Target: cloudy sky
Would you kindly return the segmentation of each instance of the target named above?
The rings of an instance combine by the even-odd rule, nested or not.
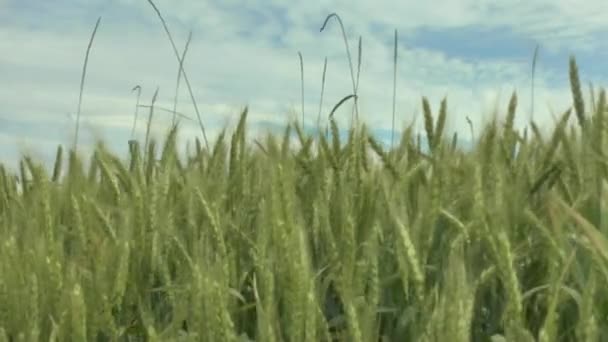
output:
[[[396,107],[398,129],[416,119],[416,127],[421,127],[421,96],[427,96],[436,112],[443,97],[447,96],[449,133],[456,131],[464,138],[470,138],[466,116],[480,126],[496,106],[500,115],[505,111],[511,91],[517,90],[519,99],[518,126],[525,125],[530,116],[531,66],[535,45],[541,45],[537,62],[534,119],[545,127],[553,124],[553,114],[561,113],[572,104],[568,84],[568,56],[575,53],[583,84],[605,85],[608,74],[607,1],[540,0],[495,2],[466,0],[424,1],[305,1],[156,0],[181,54],[190,31],[192,35],[184,66],[211,144],[223,125],[233,126],[244,106],[250,106],[249,127],[252,134],[283,128],[288,119],[300,117],[301,101],[299,50],[304,60],[305,124],[313,126],[318,117],[324,59],[328,60],[322,119],[341,98],[352,93],[351,77],[340,25],[332,18],[323,32],[319,31],[328,14],[335,12],[341,15],[356,70],[357,40],[362,36],[362,57],[359,90],[360,116],[382,140],[390,141],[393,86],[393,51],[394,29],[398,30],[397,100]],[[131,137],[137,94],[132,88],[141,86],[140,105],[149,105],[158,86],[157,107],[173,109],[178,67],[177,59],[156,13],[147,0],[0,0],[0,161],[13,167],[24,150],[49,163],[59,143],[70,147],[73,139],[81,73],[88,42],[98,17],[102,17],[90,55],[82,105],[79,149],[86,151],[100,137],[116,151],[123,154]],[[178,98],[178,111],[194,119],[196,115],[186,87],[182,81]],[[171,123],[172,115],[157,109],[153,123],[153,133],[161,137]],[[181,138],[203,137],[196,121],[182,120]],[[135,138],[143,140],[148,109],[140,107]],[[350,102],[336,113],[339,124],[348,125],[352,108]]]

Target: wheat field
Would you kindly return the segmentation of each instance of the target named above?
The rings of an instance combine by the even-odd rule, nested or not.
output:
[[[447,100],[442,101],[435,115],[428,100],[423,97],[424,137],[408,126],[392,149],[384,147],[355,116],[346,141],[341,141],[333,113],[344,101],[357,99],[353,73],[353,95],[343,98],[329,115],[329,131],[307,134],[296,120],[286,126],[283,136],[270,134],[252,144],[247,138],[247,108],[242,112],[236,130],[229,135],[225,129],[213,144],[196,140],[196,149],[184,158],[178,155],[179,124],[174,125],[163,140],[130,141],[127,159],[109,152],[100,141],[92,155],[84,157],[73,148],[58,147],[54,168],[49,173],[38,161],[24,155],[17,175],[0,165],[0,341],[547,341],[608,341],[608,270],[608,225],[601,219],[607,210],[606,95],[603,88],[584,103],[576,62],[572,57],[569,66],[574,107],[565,111],[547,139],[533,120],[524,132],[514,128],[518,96],[513,92],[504,121],[495,118],[478,132],[480,138],[469,152],[459,148],[459,137],[446,135]],[[299,143],[290,143],[294,133]],[[424,138],[429,149],[420,147]]]

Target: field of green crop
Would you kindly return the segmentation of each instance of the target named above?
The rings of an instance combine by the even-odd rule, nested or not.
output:
[[[159,149],[153,141],[143,150],[133,141],[128,163],[98,147],[87,170],[73,151],[66,159],[59,147],[54,172],[48,176],[43,167],[27,157],[22,160],[19,185],[3,167],[0,174],[0,340],[111,341],[115,340],[292,341],[447,341],[480,341],[503,338],[509,341],[595,341],[608,339],[607,313],[608,245],[601,219],[608,160],[603,153],[605,94],[602,90],[593,113],[583,111],[583,101],[574,101],[580,125],[567,130],[568,110],[547,142],[537,133],[522,136],[512,128],[517,97],[511,99],[506,122],[492,122],[483,131],[481,140],[472,152],[462,152],[441,134],[447,110],[443,101],[436,123],[425,101],[426,132],[431,152],[423,153],[411,130],[405,131],[398,146],[386,152],[361,124],[351,129],[347,143],[337,140],[338,127],[332,119],[333,138],[305,135],[297,123],[288,126],[282,139],[271,135],[259,144],[246,145],[246,110],[228,142],[223,133],[209,151],[200,145],[186,161],[176,157],[176,125]],[[301,141],[296,150],[287,140],[293,128]]]
[[[208,146],[196,139],[196,148],[183,159],[177,152],[178,125],[172,126],[164,140],[130,141],[128,157],[113,155],[100,142],[90,157],[59,146],[53,171],[24,155],[17,176],[0,164],[0,341],[518,341],[608,341],[608,269],[608,226],[601,218],[607,210],[606,95],[603,89],[584,102],[574,58],[569,65],[574,107],[564,112],[549,136],[543,136],[533,120],[524,132],[514,128],[518,96],[512,95],[504,120],[494,119],[476,132],[479,138],[471,150],[459,149],[458,137],[446,135],[447,100],[442,101],[435,114],[426,98],[422,99],[425,135],[418,135],[410,125],[392,149],[386,149],[360,121],[353,121],[346,141],[339,141],[339,129],[331,111],[328,131],[309,135],[296,120],[287,126],[283,135],[271,135],[249,144],[246,108],[232,134],[225,130]]]

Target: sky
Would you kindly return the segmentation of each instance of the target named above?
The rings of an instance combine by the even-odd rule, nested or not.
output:
[[[243,108],[249,107],[248,134],[253,137],[269,131],[281,134],[289,120],[301,120],[302,95],[299,53],[303,56],[304,84],[304,126],[312,131],[320,115],[322,125],[336,102],[353,92],[351,75],[341,28],[334,16],[321,33],[320,29],[329,13],[337,13],[343,24],[356,74],[359,36],[363,45],[358,91],[359,117],[382,142],[390,143],[393,110],[394,36],[397,29],[396,134],[410,124],[422,132],[421,97],[427,96],[435,115],[444,96],[448,105],[447,134],[457,133],[464,142],[472,140],[466,117],[481,128],[494,111],[503,117],[512,91],[518,92],[517,128],[526,126],[531,116],[531,73],[534,48],[539,46],[535,77],[534,120],[545,129],[554,125],[554,118],[572,105],[568,79],[568,58],[575,55],[586,96],[591,82],[596,88],[605,85],[608,75],[607,2],[598,0],[577,1],[569,0],[488,1],[450,0],[432,2],[414,1],[305,1],[155,0],[181,55],[191,31],[192,37],[183,63],[210,145],[223,127],[234,127]],[[90,52],[82,101],[78,150],[86,155],[100,138],[115,152],[126,155],[129,139],[144,140],[149,109],[140,106],[134,137],[132,133],[139,85],[141,106],[149,106],[158,88],[151,130],[154,137],[162,138],[172,123],[172,114],[158,108],[174,108],[179,62],[160,21],[148,0],[0,0],[0,162],[13,169],[24,152],[51,166],[58,144],[68,148],[73,144],[80,83],[86,49],[98,17],[102,17]],[[180,121],[180,147],[202,136],[191,99],[182,78],[177,98],[177,111],[188,117]],[[349,127],[353,102],[348,102],[334,114],[341,128]],[[323,65],[327,57],[323,102],[320,106]]]

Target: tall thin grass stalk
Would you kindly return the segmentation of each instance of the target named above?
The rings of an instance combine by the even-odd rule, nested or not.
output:
[[[305,127],[305,120],[304,99],[304,74],[303,63],[303,59],[302,55],[300,51],[298,51],[299,60],[300,64],[301,86],[301,105],[302,125],[303,130]]]
[[[360,74],[362,58],[362,36],[359,36],[358,44],[357,65],[357,72],[355,82],[355,89],[354,94],[356,95],[358,94],[359,86]],[[357,98],[355,98],[355,106],[354,106],[352,114],[355,115],[355,123],[358,123],[359,119],[358,116],[358,112],[354,111],[357,109]],[[352,128],[355,125],[351,125]]]
[[[539,45],[537,44],[534,51],[532,63],[531,80],[531,104],[530,121],[534,121],[534,106],[535,84],[535,75],[538,52]]]
[[[145,138],[144,151],[147,150],[148,146],[151,127],[153,117],[154,105],[156,101],[159,90],[158,86],[152,98],[150,109],[147,125]]]
[[[395,122],[396,108],[396,98],[397,76],[397,64],[398,50],[397,45],[398,47],[398,33],[395,28],[394,35],[394,48],[393,63],[394,67],[393,82],[393,92],[392,115],[391,138],[391,149],[393,149],[394,145]]]
[[[207,150],[209,147],[208,141],[205,129],[200,114],[197,103],[194,97],[193,93],[187,74],[184,69],[182,64],[180,63],[180,68],[187,86],[197,117],[205,142]],[[161,14],[157,7],[152,0],[148,0],[149,3],[153,8],[160,20],[171,44],[176,58],[180,61],[180,57],[172,37],[164,19]]]
[[[320,129],[320,122],[322,110],[325,85],[326,72],[327,66],[327,57],[325,57],[324,61],[324,65],[323,69],[321,87],[321,92],[320,96],[319,109],[317,121],[317,129]]]
[[[77,148],[79,131],[79,127],[81,111],[82,99],[83,92],[85,79],[89,56],[93,41],[97,31],[99,25],[102,17],[99,17],[96,23],[88,44],[85,56],[84,64],[83,66],[79,91],[79,95],[78,106],[76,116],[76,126],[74,140],[73,148],[76,153]]]
[[[177,112],[176,114],[177,108],[178,100],[181,77],[182,73],[181,70],[183,69],[183,65],[192,37],[192,31],[189,31],[189,34],[183,51],[180,59],[179,60],[179,67],[177,75],[176,87],[175,91],[174,104],[173,111],[174,113],[172,121],[172,125],[175,125],[177,117]]]
[[[131,134],[131,140],[135,139],[134,138],[135,131],[138,117],[138,111],[140,106],[139,104],[141,93],[141,87],[140,85],[136,85],[132,90],[132,92],[137,90],[137,96],[135,109],[134,118]]]
[[[352,83],[353,90],[353,94],[357,96],[357,87],[355,79],[350,51],[344,27],[341,19],[338,14],[334,13],[330,13],[326,18],[319,32],[323,32],[329,20],[333,17],[337,20],[340,26],[343,38],[345,45],[350,71]],[[355,99],[355,109],[356,117],[358,120],[358,105]]]

